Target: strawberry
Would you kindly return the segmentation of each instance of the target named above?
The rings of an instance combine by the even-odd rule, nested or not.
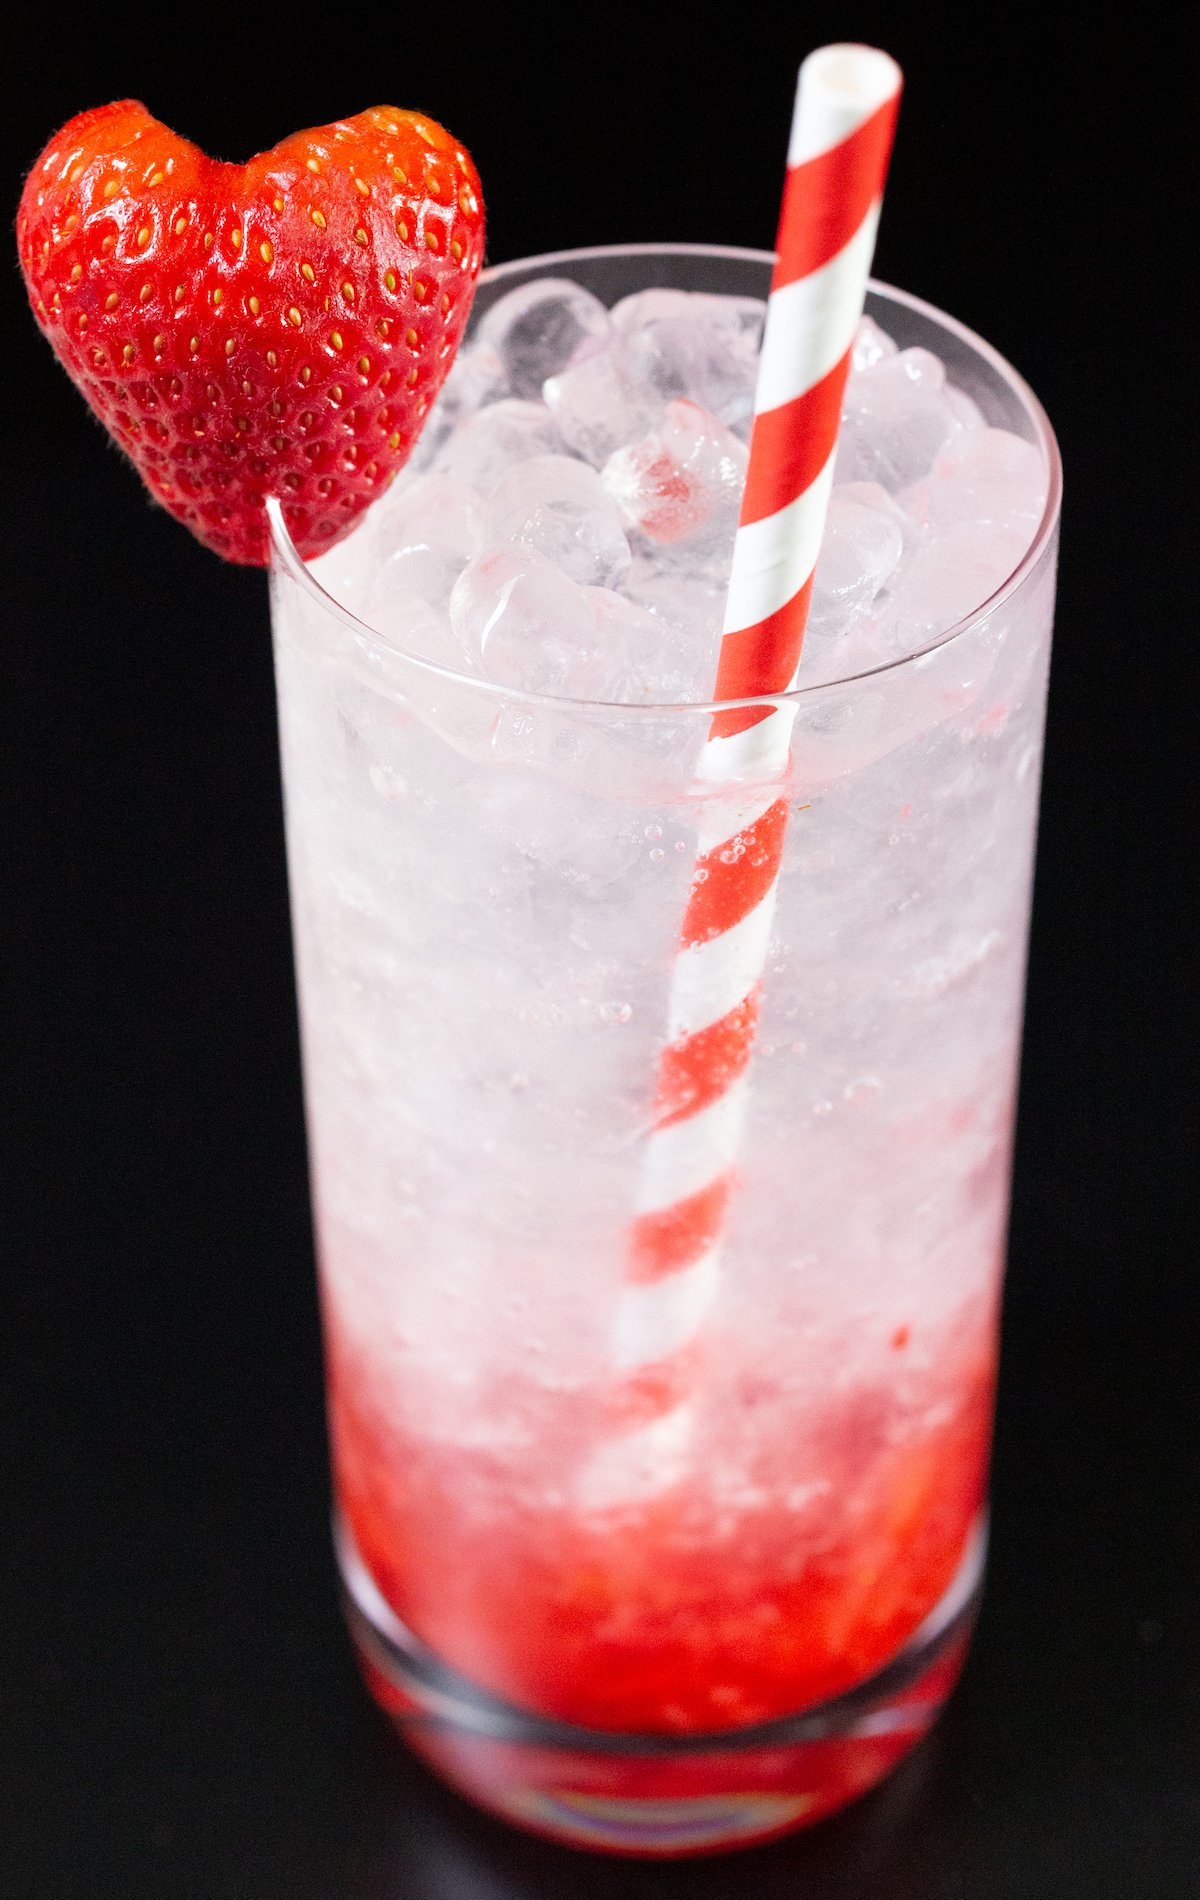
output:
[[[62,364],[160,502],[215,552],[240,563],[265,564],[269,556],[264,500],[277,494],[299,551],[309,557],[339,540],[405,462],[452,361],[466,321],[483,250],[483,215],[478,177],[469,156],[444,129],[424,117],[384,107],[292,136],[243,165],[216,162],[158,122],[136,101],[123,101],[78,115],[49,143],[26,182],[18,219],[19,256],[34,313]]]

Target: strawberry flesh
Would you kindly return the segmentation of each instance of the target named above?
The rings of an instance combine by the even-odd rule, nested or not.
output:
[[[52,139],[27,178],[17,222],[20,260],[34,314],[63,366],[164,507],[218,554],[239,563],[265,565],[270,555],[264,502],[276,495],[300,554],[309,558],[340,540],[406,461],[449,368],[468,315],[484,244],[483,202],[474,163],[448,132],[422,115],[384,107],[290,137],[243,165],[216,162],[160,124],[137,101],[123,101],[77,115]]]

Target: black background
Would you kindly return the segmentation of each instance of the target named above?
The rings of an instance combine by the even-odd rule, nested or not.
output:
[[[294,129],[384,102],[429,110],[471,147],[485,181],[493,262],[563,244],[687,238],[770,246],[797,58],[815,43],[854,36],[887,45],[909,76],[875,270],[978,327],[1029,377],[1060,430],[1067,494],[1016,1178],[989,1593],[969,1673],[938,1734],[887,1789],[813,1835],[724,1861],[648,1870],[538,1846],[470,1812],[406,1759],[358,1687],[339,1622],[327,1542],[324,1449],[264,580],[214,560],[147,500],[40,342],[10,263],[0,373],[4,453],[3,769],[5,1006],[0,1621],[0,1887],[15,1900],[276,1900],[641,1900],[641,1896],[1171,1900],[1200,1888],[1200,1669],[1192,1057],[1196,973],[1183,902],[1197,843],[1188,814],[1197,743],[1195,458],[1182,410],[1198,323],[1177,289],[1196,197],[1183,52],[1154,32],[1110,34],[1005,15],[955,30],[937,10],[724,8],[720,14],[508,6],[485,18],[438,7],[168,8],[95,12],[86,33],[23,9],[1,124],[6,218],[39,147],[73,111],[129,93],[219,157],[244,158]]]

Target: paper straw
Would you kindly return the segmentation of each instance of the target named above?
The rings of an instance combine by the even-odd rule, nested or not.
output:
[[[719,1286],[721,1238],[741,1146],[748,1077],[787,819],[786,774],[794,709],[757,707],[715,714],[698,766],[703,799],[694,877],[671,977],[666,1041],[616,1320],[611,1428],[584,1472],[584,1500],[599,1509],[648,1496],[676,1481],[686,1464],[705,1321]],[[714,699],[729,700],[786,692],[795,680],[832,479],[842,399],[866,289],[902,83],[898,65],[883,51],[836,44],[811,53],[800,68],[773,274],[759,367],[747,478],[735,542]]]

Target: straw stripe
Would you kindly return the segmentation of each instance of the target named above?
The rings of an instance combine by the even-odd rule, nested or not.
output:
[[[853,338],[873,251],[879,212],[877,201],[851,241],[814,276],[771,290],[755,409],[761,414],[799,397],[831,371]]]
[[[681,947],[676,959],[668,1008],[667,1046],[698,1034],[728,1016],[746,998],[761,975],[773,917],[773,885],[760,902],[718,938]]]
[[[681,1197],[668,1208],[641,1214],[632,1225],[626,1280],[633,1285],[642,1284],[684,1266],[701,1255],[721,1232],[732,1181],[720,1176],[689,1197]]]
[[[617,1367],[622,1370],[668,1359],[697,1334],[715,1296],[719,1279],[719,1250],[713,1246],[693,1262],[690,1271],[634,1285],[623,1300],[616,1333],[615,1356]]]
[[[666,1441],[678,1450],[684,1450],[688,1435],[687,1398],[699,1366],[699,1341],[692,1340],[669,1359],[656,1359],[629,1372],[613,1389],[615,1405],[625,1424],[641,1428],[653,1443],[671,1418],[675,1420],[674,1429]],[[637,1475],[657,1488],[657,1471],[650,1467]]]
[[[672,971],[666,1043],[660,1057],[654,1126],[647,1140],[614,1336],[613,1432],[584,1473],[583,1495],[596,1509],[618,1506],[672,1484],[684,1471],[707,1317],[720,1292],[720,1245],[743,1137],[749,1077],[788,813],[780,781],[787,768],[792,714],[788,707],[756,706],[716,713],[697,770],[697,782],[714,793],[703,813],[693,882]],[[887,55],[862,47],[830,47],[811,55],[801,68],[779,231],[778,256],[764,331],[748,472],[733,561],[715,695],[723,701],[784,693],[794,681],[832,480],[841,402],[870,263],[899,96],[901,74]]]
[[[884,102],[853,134],[824,151],[800,162],[793,160],[777,238],[778,260],[774,280],[775,288],[812,275],[838,253],[860,229],[877,198],[893,140],[899,95]]]
[[[746,1079],[744,1075],[736,1079],[720,1097],[685,1120],[658,1127],[648,1141],[636,1213],[661,1212],[693,1196],[726,1174],[738,1150],[746,1098]]]
[[[757,417],[754,426],[741,518],[746,523],[762,520],[786,506],[790,498],[812,486],[823,465],[824,445],[832,434],[836,437],[852,351],[848,349],[818,383],[801,395]]]
[[[801,66],[787,156],[789,176],[816,157],[848,139],[876,111],[898,104],[903,75],[893,59],[882,51],[857,43],[837,43],[814,50]],[[880,181],[886,174],[888,148],[879,155]],[[812,206],[812,217],[820,217],[820,206]]]
[[[675,1044],[668,1045],[661,1055],[655,1121],[659,1128],[692,1115],[722,1094],[748,1061],[757,1020],[759,992],[758,986],[723,1018]]]
[[[755,908],[772,884],[777,870],[787,821],[787,799],[776,797],[767,809],[739,829],[730,839],[698,854],[692,888],[680,936],[684,945],[690,947],[730,930]]]
[[[728,782],[731,796],[736,795],[739,807],[752,791],[757,791],[761,810],[780,796],[780,787],[768,781],[768,769],[782,769],[787,761],[789,746],[788,721],[774,721],[753,732],[738,729],[724,737],[715,731],[718,723],[734,719],[735,711],[714,715],[713,728],[697,764],[697,782],[706,788]],[[706,811],[699,846],[701,850],[708,850],[716,835],[709,824]],[[777,735],[775,754],[764,768],[764,748],[773,735]],[[762,708],[753,708],[754,723],[765,716]],[[732,834],[739,821],[731,820],[727,831]],[[724,807],[724,802],[713,799],[713,810]]]
[[[720,696],[731,699],[751,697],[748,681],[758,664],[771,683],[763,690],[778,693],[788,689],[801,646],[811,593],[811,575],[801,588],[773,614],[751,626],[726,635],[722,643],[720,669],[731,688]],[[742,707],[714,715],[710,740],[731,739],[770,718],[769,711],[760,707]],[[752,768],[754,761],[747,758],[744,763]],[[715,778],[718,772],[711,770],[706,775]]]
[[[697,858],[704,858],[724,840],[755,825],[778,799],[778,788],[759,784],[741,785],[732,782],[735,776],[728,761],[744,741],[722,742],[719,747],[710,739],[700,760],[700,766],[714,767],[724,776],[712,782],[721,786],[720,795],[707,798],[700,805],[697,822]],[[718,752],[724,755],[718,762],[713,756]]]
[[[760,623],[771,623],[790,603],[811,578],[819,549],[833,473],[834,456],[831,448],[820,473],[808,488],[768,518],[740,525],[735,540],[735,565],[730,584],[718,674],[719,698],[787,689],[791,674],[765,686],[753,670],[751,638]],[[726,655],[731,635],[741,659],[736,669]],[[724,688],[725,678],[736,682],[737,692]]]

